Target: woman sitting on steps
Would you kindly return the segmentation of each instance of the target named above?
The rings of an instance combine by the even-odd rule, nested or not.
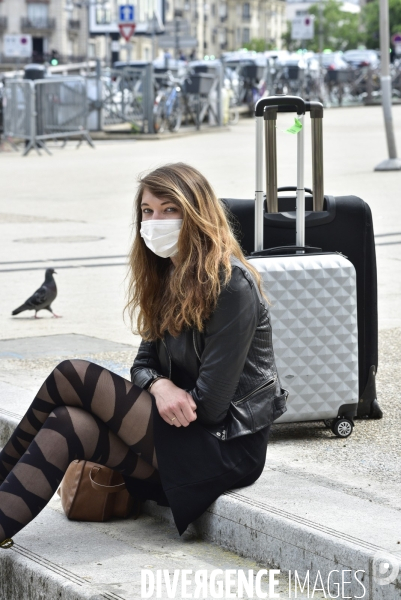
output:
[[[43,383],[27,412],[0,454],[0,548],[11,547],[13,537],[44,508],[58,487],[69,464],[75,459],[90,460],[112,468],[124,476],[128,490],[142,499],[151,499],[170,507],[180,535],[224,491],[255,483],[264,468],[270,424],[285,411],[286,392],[281,389],[275,365],[268,307],[260,288],[260,278],[245,258],[231,231],[224,210],[207,180],[196,169],[181,163],[160,167],[141,179],[136,199],[136,234],[130,255],[130,275],[127,306],[131,321],[143,339],[131,370],[132,383],[92,362],[77,359],[63,360]]]

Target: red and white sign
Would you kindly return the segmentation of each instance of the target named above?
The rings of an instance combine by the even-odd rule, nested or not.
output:
[[[123,38],[128,42],[135,32],[136,24],[132,23],[133,24],[128,24],[120,23],[119,26],[120,33]]]
[[[32,36],[24,34],[25,35],[5,35],[3,43],[3,50],[4,56],[8,57],[12,57],[29,58],[32,56]]]
[[[300,17],[296,17],[292,20],[291,35],[291,40],[304,40],[313,39],[314,35],[314,15],[307,15]]]

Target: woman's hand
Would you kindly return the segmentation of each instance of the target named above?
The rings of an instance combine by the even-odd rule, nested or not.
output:
[[[155,398],[157,407],[160,415],[168,424],[178,427],[182,426],[186,427],[197,418],[196,411],[197,406],[191,395],[184,390],[178,387],[168,379],[160,379],[153,384],[151,391]]]

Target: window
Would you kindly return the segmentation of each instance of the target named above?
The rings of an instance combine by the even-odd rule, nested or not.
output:
[[[99,25],[107,25],[111,24],[111,12],[110,8],[105,5],[97,5],[96,8],[96,24]]]
[[[219,5],[219,16],[223,18],[227,16],[227,4],[225,3],[223,3]]]
[[[250,19],[250,3],[244,3],[242,6],[242,15],[243,19]]]
[[[48,22],[48,5],[41,3],[29,3],[27,6],[28,14],[28,18],[35,26],[40,27],[46,27]]]
[[[242,43],[246,43],[250,42],[250,29],[248,28],[243,28],[242,33]]]

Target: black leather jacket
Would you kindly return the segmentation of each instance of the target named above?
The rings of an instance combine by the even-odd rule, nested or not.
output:
[[[255,432],[269,425],[286,411],[287,392],[281,388],[275,364],[268,307],[250,273],[238,259],[232,257],[232,276],[229,284],[222,289],[216,309],[206,324],[203,332],[193,329],[184,330],[176,339],[167,333],[164,339],[153,342],[142,341],[136,358],[131,369],[132,382],[145,390],[157,375],[167,376],[178,386],[188,391],[196,403],[198,421],[219,439],[225,440]]]

